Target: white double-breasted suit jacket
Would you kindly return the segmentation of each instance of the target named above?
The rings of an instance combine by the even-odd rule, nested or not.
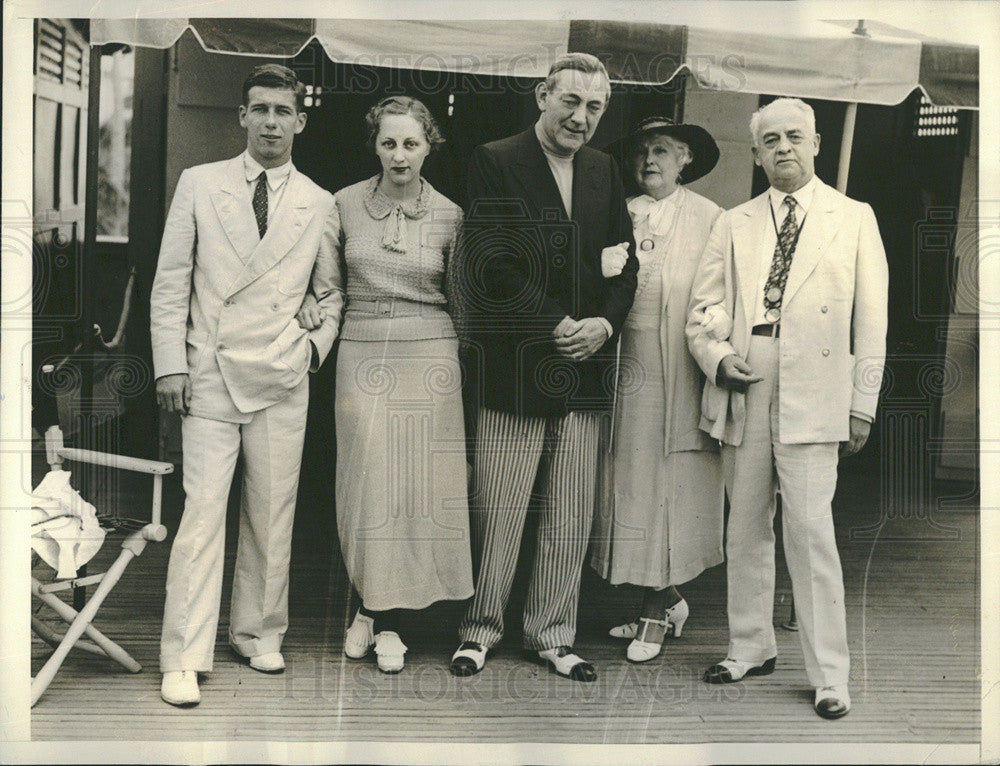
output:
[[[322,364],[338,332],[343,300],[341,270],[336,247],[339,225],[333,196],[293,168],[262,240],[254,216],[242,155],[232,159],[193,167],[182,173],[167,217],[151,297],[151,326],[153,361],[156,378],[181,372],[191,375],[191,415],[222,420],[237,420],[284,399],[309,372],[313,345]],[[307,333],[294,318],[310,285],[327,316],[320,328]]]
[[[795,249],[783,297],[780,333],[778,434],[782,444],[847,441],[851,412],[873,420],[884,367],[887,320],[888,267],[874,214],[869,205],[851,199],[819,181]],[[745,421],[745,395],[715,386],[718,364],[729,353],[747,359],[761,270],[770,266],[761,259],[768,232],[773,226],[767,192],[722,214],[714,226],[693,285],[686,333],[690,351],[707,377],[702,399],[701,428],[727,444],[740,445]],[[707,331],[702,322],[712,306],[721,307],[732,323],[729,334]]]

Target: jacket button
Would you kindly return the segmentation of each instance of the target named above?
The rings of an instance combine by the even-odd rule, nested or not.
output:
[[[822,313],[827,313],[828,311],[828,306],[824,305],[820,309]]]
[[[825,347],[822,351],[822,355],[827,358],[830,354],[830,349],[826,348]]]
[[[234,301],[230,299],[226,299],[223,304],[225,307],[229,307],[233,305]]]
[[[223,343],[219,343],[217,346],[217,350],[222,351],[226,350],[226,345]]]
[[[272,310],[277,311],[279,308],[279,304],[277,303],[273,303],[271,306]]]

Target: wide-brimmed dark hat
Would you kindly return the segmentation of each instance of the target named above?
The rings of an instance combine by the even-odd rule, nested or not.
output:
[[[641,144],[642,140],[649,136],[661,134],[670,136],[686,144],[690,149],[693,159],[680,173],[680,181],[684,184],[692,182],[704,176],[714,168],[720,156],[719,148],[710,133],[700,125],[679,123],[669,118],[658,116],[652,116],[641,120],[629,138],[628,151],[631,155]]]

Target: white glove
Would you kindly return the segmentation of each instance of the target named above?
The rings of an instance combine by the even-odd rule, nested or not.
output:
[[[628,243],[624,242],[617,245],[603,248],[601,256],[601,263],[602,275],[606,278],[610,278],[620,274],[628,258]]]
[[[722,341],[726,340],[730,337],[732,330],[732,321],[723,307],[719,305],[713,305],[706,308],[701,324],[706,334],[716,341]]]

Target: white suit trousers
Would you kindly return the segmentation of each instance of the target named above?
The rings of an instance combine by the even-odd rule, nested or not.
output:
[[[775,488],[779,486],[782,496],[782,525],[785,556],[793,587],[793,595],[808,679],[814,687],[847,683],[849,671],[843,579],[835,538],[831,504],[837,483],[838,443],[781,444],[778,429],[778,359],[781,339],[752,335],[747,363],[763,380],[750,386],[746,398],[746,425],[741,446],[723,445],[723,462],[730,507],[726,545],[730,642],[728,658],[758,664],[777,654],[773,622],[775,575],[775,538],[773,530]]]
[[[207,672],[212,670],[222,588],[227,502],[238,456],[242,453],[244,461],[239,534],[230,612],[229,642],[239,654],[249,657],[279,650],[288,625],[288,588],[292,530],[308,403],[308,377],[284,400],[252,414],[250,422],[243,424],[213,420],[189,415],[182,419],[184,511],[169,559],[160,660],[161,672],[184,670]]]

